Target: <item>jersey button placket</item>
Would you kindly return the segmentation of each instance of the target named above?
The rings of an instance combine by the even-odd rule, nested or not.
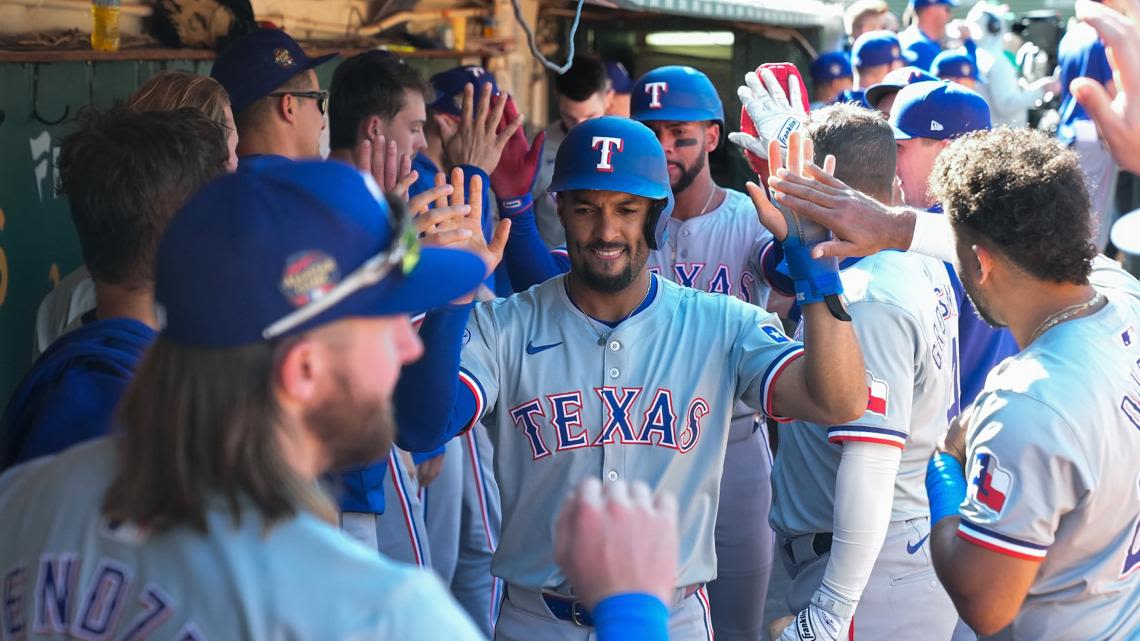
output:
[[[620,398],[626,385],[627,372],[626,351],[623,341],[612,336],[604,345],[602,353],[603,358],[605,386],[615,388]],[[625,469],[626,453],[630,445],[622,443],[623,438],[619,433],[614,435],[614,443],[603,446],[602,469],[603,484],[613,483],[626,476]],[[629,419],[632,430],[637,430],[632,418],[638,414],[631,409]],[[603,407],[602,422],[606,420],[608,414]],[[636,404],[641,399],[635,399]]]

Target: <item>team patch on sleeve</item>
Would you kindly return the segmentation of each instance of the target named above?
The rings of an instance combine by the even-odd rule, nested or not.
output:
[[[1013,481],[1013,475],[1001,466],[997,456],[985,449],[980,449],[974,456],[969,469],[969,485],[967,489],[967,500],[977,507],[984,513],[995,519],[1003,512]]]
[[[847,441],[868,442],[894,446],[904,450],[907,437],[906,432],[879,427],[856,425],[831,426],[828,430],[828,440],[832,443],[841,443]]]
[[[963,518],[959,523],[958,536],[965,540],[989,550],[1017,558],[1034,561],[1041,561],[1047,556],[1047,547],[1017,539],[994,531],[975,524]]]
[[[888,411],[889,387],[885,381],[875,378],[871,372],[867,370],[866,374],[868,397],[866,412],[886,418]]]
[[[772,361],[763,377],[761,390],[763,402],[763,410],[766,416],[778,422],[786,422],[793,419],[776,416],[773,404],[775,383],[789,364],[804,354],[803,345],[795,344],[784,351]]]

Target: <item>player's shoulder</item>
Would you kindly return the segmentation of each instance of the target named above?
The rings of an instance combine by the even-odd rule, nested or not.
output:
[[[26,519],[50,513],[40,509],[45,505],[67,505],[79,510],[102,504],[101,495],[110,482],[111,476],[117,464],[117,442],[119,437],[112,436],[92,439],[56,454],[37,458],[8,469],[0,477],[0,513],[7,519]]]
[[[884,251],[865,257],[844,267],[841,272],[845,298],[850,305],[859,302],[875,302],[898,306],[904,309],[913,310],[919,305],[928,307],[928,300],[937,296],[936,289],[949,287],[949,275],[944,264],[937,260],[911,252]]]

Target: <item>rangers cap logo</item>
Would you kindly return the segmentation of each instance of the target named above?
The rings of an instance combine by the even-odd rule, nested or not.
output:
[[[593,150],[600,151],[600,159],[596,166],[596,171],[609,173],[613,172],[612,157],[615,152],[622,152],[624,144],[621,138],[602,136],[593,136],[591,146]]]
[[[668,93],[668,83],[663,81],[652,82],[646,83],[644,91],[651,96],[649,108],[654,109],[659,109],[663,106],[660,100],[661,94]]]
[[[834,63],[829,66],[829,70],[832,76],[839,76],[841,73],[841,68],[838,63]]]
[[[961,73],[963,77],[969,77],[971,74],[971,70],[969,64],[963,63],[961,66]]]
[[[283,68],[290,68],[296,65],[296,63],[291,53],[286,48],[276,48],[273,53],[274,62],[279,66]]]
[[[321,251],[310,250],[293,254],[286,261],[279,288],[293,306],[299,307],[319,299],[332,290],[340,279],[339,269],[335,259]]]

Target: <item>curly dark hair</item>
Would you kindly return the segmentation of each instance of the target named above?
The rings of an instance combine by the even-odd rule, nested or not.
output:
[[[1054,139],[1037,130],[999,128],[991,130],[974,132],[953,142],[939,155],[930,178],[931,193],[941,203],[958,233],[966,232],[967,238],[983,238],[1034,278],[1060,283],[1087,284],[1092,260],[1098,251],[1090,241],[1092,228],[1090,199],[1076,155]]]

